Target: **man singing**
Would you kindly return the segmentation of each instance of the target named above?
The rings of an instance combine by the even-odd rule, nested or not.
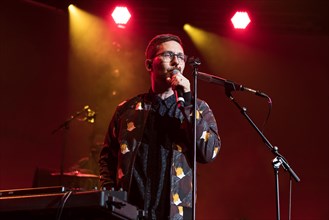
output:
[[[183,74],[186,60],[181,40],[178,36],[170,34],[162,34],[154,37],[149,43],[146,49],[146,54],[145,66],[150,75],[151,85],[149,92],[134,97],[124,102],[118,106],[110,123],[103,148],[100,155],[100,163],[101,186],[109,189],[113,187],[117,189],[121,188],[128,192],[128,202],[145,211],[148,219],[192,219],[192,205],[193,145],[193,109],[190,82]],[[216,121],[211,110],[205,101],[198,99],[196,117],[196,154],[197,162],[207,163],[213,160],[217,155],[221,145]],[[181,102],[177,102],[177,93],[180,98]]]

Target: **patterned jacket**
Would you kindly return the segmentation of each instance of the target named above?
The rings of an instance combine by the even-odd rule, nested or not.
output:
[[[143,135],[144,127],[154,99],[154,94],[150,93],[140,95],[120,104],[117,108],[110,123],[104,147],[101,153],[99,162],[100,166],[101,184],[104,187],[120,187],[127,191],[129,197],[130,181],[134,164],[135,155],[141,143]],[[180,109],[176,106],[172,115],[180,121],[180,129],[184,130],[191,141],[187,143],[180,142],[176,143],[172,142],[172,156],[170,196],[171,204],[170,213],[171,219],[183,219],[184,211],[184,207],[192,207],[192,175],[193,159],[193,129],[192,125],[193,115],[193,106],[190,105]],[[218,154],[221,144],[218,132],[216,121],[212,112],[207,103],[201,100],[197,100],[196,127],[196,157],[198,162],[207,163],[213,160]]]

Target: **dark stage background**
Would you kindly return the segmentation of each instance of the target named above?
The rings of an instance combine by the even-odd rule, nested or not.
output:
[[[60,170],[61,150],[65,146],[64,166],[66,171],[81,158],[87,156],[94,141],[104,134],[116,105],[125,99],[148,90],[149,86],[148,74],[145,70],[143,52],[148,41],[156,34],[168,32],[180,35],[185,43],[186,53],[201,58],[202,64],[199,71],[208,72],[265,92],[273,99],[272,113],[264,133],[272,144],[279,147],[280,153],[284,155],[301,180],[300,184],[293,181],[292,202],[292,220],[324,220],[329,218],[328,163],[328,106],[329,45],[328,38],[328,4],[323,1],[306,3],[296,2],[296,10],[289,11],[285,4],[273,1],[267,1],[273,5],[264,6],[266,1],[247,1],[255,9],[266,9],[262,14],[269,19],[252,25],[249,32],[236,34],[223,24],[223,20],[211,23],[206,16],[214,16],[214,12],[205,13],[206,7],[217,3],[223,13],[233,7],[223,1],[204,1],[204,7],[199,6],[200,15],[196,2],[192,11],[183,1],[170,2],[169,8],[145,1],[146,5],[135,3],[143,13],[133,15],[137,18],[124,30],[115,30],[110,24],[100,40],[88,41],[87,35],[94,29],[87,29],[78,37],[85,40],[74,52],[70,39],[68,14],[61,10],[27,1],[1,1],[0,14],[0,104],[1,125],[0,130],[0,190],[31,187],[36,169]],[[197,205],[197,219],[242,220],[276,220],[274,175],[271,161],[274,157],[257,134],[226,96],[222,87],[199,82],[199,97],[207,101],[213,110],[217,119],[222,140],[222,148],[218,158],[211,164],[199,165],[197,171],[198,188]],[[250,115],[260,127],[266,116],[268,109],[266,100],[248,93],[233,93],[238,101],[247,108]],[[215,34],[219,42],[212,42],[209,38],[208,55],[196,48],[189,37],[183,30],[184,18],[192,24]],[[92,124],[83,121],[73,120],[68,130],[61,130],[54,134],[50,133],[72,115],[86,105],[90,105],[97,113],[96,122]],[[281,168],[279,173],[282,219],[288,219],[289,174]],[[305,19],[297,25],[290,20],[300,18]],[[97,4],[111,1],[94,1],[94,8]],[[171,14],[165,14],[171,7],[175,8]],[[281,18],[276,23],[270,19]],[[93,8],[95,16],[100,12]]]

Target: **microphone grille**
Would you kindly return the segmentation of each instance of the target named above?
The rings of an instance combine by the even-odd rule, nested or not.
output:
[[[179,71],[181,70],[176,69],[175,68],[172,72],[173,75],[175,75],[181,72]]]

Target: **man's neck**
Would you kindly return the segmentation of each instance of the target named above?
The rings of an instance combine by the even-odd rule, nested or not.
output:
[[[163,100],[169,97],[174,94],[174,92],[171,87],[169,87],[165,89],[159,89],[159,87],[155,88],[153,87],[152,89],[153,93],[154,93]]]
[[[173,90],[171,89],[169,89],[164,92],[156,94],[163,100],[169,97],[174,94]]]

